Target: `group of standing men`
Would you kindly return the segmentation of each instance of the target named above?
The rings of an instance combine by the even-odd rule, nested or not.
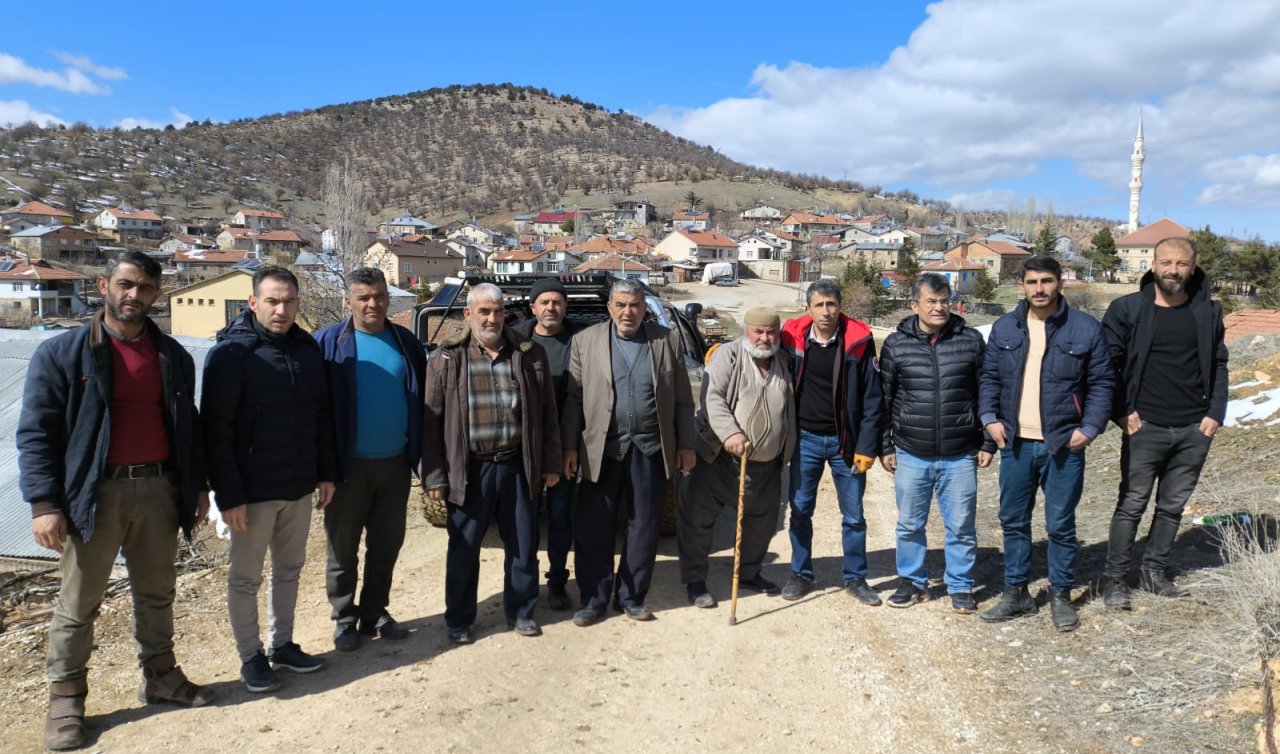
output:
[[[830,469],[842,518],[842,579],[847,592],[864,605],[882,604],[868,582],[863,492],[875,458],[895,477],[898,587],[887,602],[905,608],[926,597],[925,524],[935,494],[946,531],[944,580],[955,611],[974,613],[976,475],[1000,451],[1000,520],[1005,564],[1003,596],[982,618],[998,622],[1038,611],[1030,593],[1031,519],[1038,487],[1044,494],[1052,623],[1061,631],[1079,625],[1069,590],[1076,582],[1075,508],[1082,492],[1085,448],[1113,420],[1123,429],[1122,478],[1102,590],[1107,607],[1129,608],[1128,575],[1137,525],[1157,484],[1157,504],[1139,578],[1146,589],[1170,597],[1183,593],[1165,574],[1173,538],[1225,409],[1227,376],[1221,312],[1185,238],[1159,243],[1139,292],[1114,301],[1101,323],[1062,298],[1060,265],[1047,256],[1028,259],[1020,279],[1025,301],[995,323],[987,342],[952,311],[948,279],[926,272],[912,286],[910,315],[886,340],[878,361],[870,329],[842,312],[841,289],[826,278],[808,287],[806,314],[782,324],[776,312],[758,307],[745,313],[743,337],[716,349],[707,360],[696,414],[680,333],[649,318],[644,288],[630,280],[613,283],[606,321],[580,329],[568,317],[568,291],[553,277],[537,281],[529,295],[533,317],[511,327],[499,287],[480,283],[467,292],[466,329],[427,360],[421,342],[387,319],[388,293],[382,272],[366,267],[350,273],[344,302],[351,317],[312,336],[296,324],[300,295],[294,274],[273,266],[255,272],[249,308],[222,331],[206,362],[199,412],[192,357],[146,316],[160,293],[160,265],[142,253],[122,253],[97,280],[105,306],[85,327],[43,343],[31,360],[18,435],[23,496],[31,503],[36,542],[61,552],[62,585],[49,629],[47,745],[55,750],[81,746],[93,626],[112,567],[121,551],[130,575],[143,702],[206,706],[215,695],[186,679],[172,652],[177,532],[189,536],[208,511],[210,489],[231,535],[228,608],[245,687],[257,693],[279,688],[278,669],[306,673],[325,665],[293,642],[293,618],[312,507],[323,511],[327,543],[326,587],[339,651],[355,651],[366,638],[403,639],[410,633],[388,613],[393,568],[404,538],[410,475],[417,471],[428,497],[448,502],[445,621],[450,642],[468,644],[477,618],[480,542],[495,519],[505,547],[503,609],[516,634],[538,636],[538,504],[545,488],[548,508],[548,604],[570,610],[568,552],[572,546],[581,600],[572,622],[590,627],[612,609],[644,621],[669,481],[679,471],[683,492],[677,516],[681,579],[694,606],[716,607],[707,583],[713,526],[721,510],[734,507],[739,473],[745,467],[740,587],[796,600],[813,590],[812,517],[824,466]],[[791,576],[781,588],[762,574],[789,464]],[[270,551],[267,641],[262,640],[256,600]],[[617,520],[623,510],[627,521],[615,569]],[[361,536],[366,541],[363,583],[357,596]]]

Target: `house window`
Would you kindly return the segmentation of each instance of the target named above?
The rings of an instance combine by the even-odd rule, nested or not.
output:
[[[225,312],[227,324],[231,322],[238,317],[248,308],[248,304],[247,300],[227,300],[225,303]]]
[[[19,282],[15,282],[11,285],[14,291],[23,291],[25,283]]]
[[[408,273],[412,271],[412,264],[407,262],[402,264],[402,272]]]
[[[13,308],[16,309],[21,309],[23,304],[19,301],[14,301],[13,304]]]
[[[198,299],[198,305],[204,305],[204,299],[200,298],[202,299]]]

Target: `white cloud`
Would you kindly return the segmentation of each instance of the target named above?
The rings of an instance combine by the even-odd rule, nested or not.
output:
[[[0,99],[0,126],[11,127],[28,123],[34,123],[43,127],[54,125],[64,124],[64,121],[51,114],[39,111],[30,106],[28,102],[19,100],[4,101]]]
[[[170,107],[170,121],[158,121],[153,119],[128,117],[122,119],[113,125],[126,130],[137,128],[159,130],[171,125],[180,128],[193,121],[192,117],[174,107]]]
[[[1205,166],[1205,173],[1214,182],[1204,188],[1196,200],[1202,204],[1220,203],[1245,205],[1256,204],[1276,208],[1280,207],[1280,153],[1241,155],[1215,160]]]
[[[69,67],[60,72],[30,66],[20,58],[6,53],[0,53],[0,84],[25,84],[34,86],[52,88],[75,94],[88,94],[95,95],[108,93],[109,89],[96,82],[79,69],[73,67]]]
[[[75,55],[63,52],[59,52],[54,55],[61,62],[79,71],[90,74],[105,80],[122,80],[128,78],[126,73],[122,68],[97,65],[86,55]]]
[[[869,185],[934,186],[958,196],[984,194],[992,182],[1035,174],[1046,159],[1066,159],[1083,176],[1122,190],[1128,179],[1128,156],[1140,106],[1145,112],[1149,175],[1156,165],[1190,199],[1203,189],[1202,201],[1236,201],[1236,193],[1218,187],[1234,180],[1214,176],[1249,174],[1250,192],[1264,192],[1266,201],[1280,201],[1280,187],[1259,162],[1254,173],[1230,160],[1247,155],[1269,155],[1280,142],[1280,53],[1280,4],[1270,0],[1240,0],[1226,5],[1206,0],[1180,2],[1092,0],[942,0],[927,7],[927,19],[880,65],[854,68],[820,68],[801,62],[758,66],[751,76],[753,94],[691,109],[659,108],[646,117],[653,123],[752,164],[855,179]],[[848,33],[836,43],[856,45],[858,33],[875,33],[869,28]]]

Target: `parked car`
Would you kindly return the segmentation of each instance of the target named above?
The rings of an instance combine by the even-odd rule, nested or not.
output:
[[[427,348],[429,360],[433,355],[438,343],[467,328],[463,317],[466,295],[472,285],[491,282],[502,289],[508,326],[532,316],[528,294],[537,279],[553,276],[544,274],[501,274],[463,272],[459,278],[448,278],[431,301],[416,306],[411,329]],[[644,289],[648,310],[647,318],[679,332],[684,346],[686,367],[695,399],[699,396],[707,343],[696,324],[703,307],[698,303],[688,303],[681,309],[659,295],[646,285]],[[567,318],[584,326],[607,320],[609,292],[614,278],[606,273],[556,275],[568,292]],[[421,497],[424,516],[434,526],[443,527],[447,519],[447,505],[442,501],[429,500],[424,493]],[[674,534],[677,479],[671,479],[669,486],[663,526],[663,533]]]

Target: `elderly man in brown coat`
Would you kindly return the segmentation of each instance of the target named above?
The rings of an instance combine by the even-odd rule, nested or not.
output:
[[[714,524],[722,508],[736,511],[742,456],[747,456],[739,582],[740,587],[772,595],[780,593],[777,585],[763,576],[760,568],[777,524],[782,498],[782,469],[793,453],[796,439],[794,399],[788,360],[777,355],[780,337],[780,319],[775,310],[755,307],[744,316],[744,336],[717,349],[707,361],[702,383],[701,406],[695,418],[699,439],[700,461],[686,481],[677,517],[680,570],[691,603],[701,608],[714,608],[717,603],[706,584]]]
[[[649,620],[653,615],[645,603],[655,563],[667,481],[677,469],[687,474],[696,463],[692,396],[679,332],[645,320],[647,310],[643,286],[630,279],[613,283],[608,306],[611,320],[583,330],[573,338],[561,434],[564,451],[564,474],[571,477],[581,468],[582,481],[574,514],[575,569],[582,596],[582,607],[572,618],[577,626],[589,626],[600,619],[612,596],[617,607],[633,620]],[[615,523],[619,506],[629,488],[632,502],[616,582],[614,576]]]
[[[505,326],[502,290],[493,284],[480,284],[470,289],[464,314],[471,329],[461,337],[443,344],[426,365],[422,484],[430,498],[449,502],[445,621],[451,643],[470,644],[476,615],[480,547],[491,520],[496,517],[505,550],[505,584],[503,602],[509,626],[520,636],[537,636],[542,632],[533,617],[538,599],[538,541],[536,501],[544,483],[549,486],[558,483],[561,454],[554,390],[544,349]]]

